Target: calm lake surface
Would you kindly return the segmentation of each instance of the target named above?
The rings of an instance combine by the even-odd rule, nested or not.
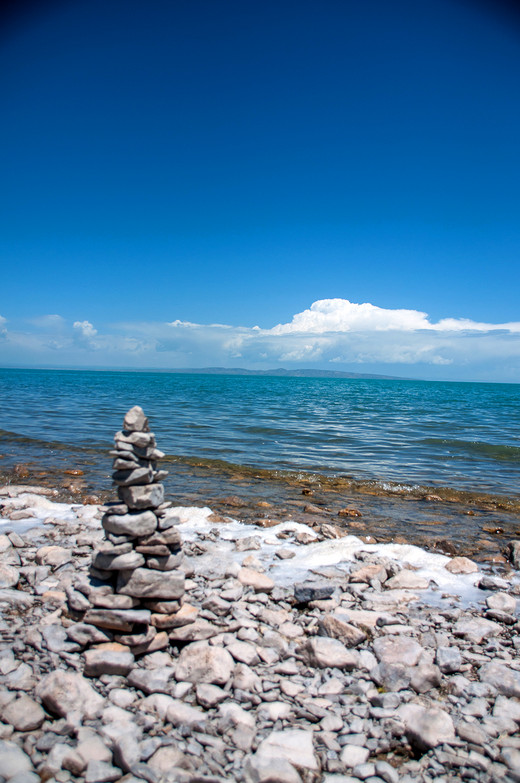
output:
[[[520,385],[377,380],[96,371],[21,370],[5,369],[0,370],[0,469],[7,470],[22,462],[42,471],[81,467],[92,490],[106,487],[111,465],[107,453],[127,409],[136,403],[144,408],[171,473],[170,489],[178,493],[181,486],[190,497],[204,491],[212,497],[230,490],[229,482],[243,491],[255,485],[254,496],[288,504],[281,486],[307,487],[341,496],[341,501],[374,497],[415,501],[434,494],[445,503],[481,506],[483,515],[496,508],[509,515],[505,523],[511,523],[520,509]],[[457,527],[467,529],[468,521],[458,511]],[[383,515],[393,518],[388,501]]]

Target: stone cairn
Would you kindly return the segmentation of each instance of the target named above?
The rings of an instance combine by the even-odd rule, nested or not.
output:
[[[171,511],[172,502],[164,502],[164,490],[161,480],[167,475],[166,471],[157,469],[157,461],[165,455],[156,448],[155,436],[149,429],[147,417],[139,406],[134,406],[125,416],[122,430],[115,434],[115,450],[110,452],[114,459],[113,479],[118,488],[119,502],[105,504],[102,522],[106,538],[97,544],[90,571],[90,580],[81,590],[87,599],[79,613],[83,624],[92,629],[87,644],[97,646],[86,652],[86,673],[96,674],[96,651],[106,670],[106,657],[110,650],[115,654],[114,669],[121,662],[121,674],[127,659],[133,661],[134,656],[166,648],[169,644],[168,630],[184,624],[182,602],[184,593],[185,575],[180,568],[183,558],[180,535],[176,527],[180,520]],[[72,606],[69,596],[69,609],[77,618],[79,606],[77,600]]]

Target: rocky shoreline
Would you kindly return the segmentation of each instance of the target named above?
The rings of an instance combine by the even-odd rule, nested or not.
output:
[[[520,782],[520,623],[518,614],[520,541],[510,545],[511,565],[499,576],[484,573],[468,558],[450,558],[405,546],[371,545],[328,525],[320,529],[289,521],[257,529],[200,508],[169,508],[183,543],[185,583],[179,622],[167,628],[164,648],[129,655],[114,630],[97,628],[80,617],[95,586],[89,574],[93,557],[102,560],[107,547],[102,521],[106,507],[57,503],[51,489],[11,485],[0,488],[0,782],[19,783],[51,782],[206,783],[231,780],[252,783],[336,783],[452,780]]]

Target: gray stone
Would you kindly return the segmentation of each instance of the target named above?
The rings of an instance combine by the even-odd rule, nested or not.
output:
[[[76,714],[80,717],[95,718],[100,712],[104,704],[104,700],[80,674],[56,670],[43,677],[36,690],[37,695],[48,710],[63,717]]]
[[[174,677],[179,681],[225,685],[232,676],[235,664],[232,657],[228,651],[222,648],[209,645],[206,641],[191,643],[183,649],[179,657]]]
[[[488,608],[497,611],[504,612],[510,614],[514,614],[516,610],[517,600],[512,596],[506,593],[496,592],[486,598],[486,604]]]
[[[32,770],[33,766],[29,757],[26,753],[13,742],[4,740],[0,740],[0,775],[8,780],[21,773],[25,773]]]
[[[358,745],[346,744],[343,748],[340,755],[341,763],[347,768],[352,769],[358,765],[366,762],[371,752],[366,748]]]
[[[397,715],[404,722],[406,735],[412,746],[423,752],[442,744],[453,740],[455,736],[453,721],[448,713],[436,707],[427,708],[419,704],[409,703],[400,706],[397,710]]]
[[[424,652],[424,648],[415,641],[407,637],[393,637],[383,636],[374,640],[373,645],[374,652],[378,660],[386,663],[399,664],[410,666],[415,666],[418,662]]]
[[[123,429],[129,432],[148,432],[148,418],[146,417],[142,408],[136,405],[131,408],[125,415],[123,423]]]
[[[261,754],[256,753],[247,757],[244,769],[246,783],[302,783],[302,779],[293,765],[285,759],[267,753]]]
[[[85,774],[85,783],[111,783],[121,778],[121,770],[106,762],[94,760],[88,762]]]
[[[334,667],[342,669],[351,670],[355,668],[358,662],[358,658],[357,654],[348,649],[339,640],[326,637],[310,637],[297,650],[298,654],[304,662],[310,665],[322,668],[329,667]]]
[[[333,594],[336,587],[333,583],[323,583],[303,582],[294,585],[294,594],[295,598],[298,603],[307,603],[314,600],[321,600],[329,598]]]
[[[0,588],[5,589],[14,588],[18,584],[19,578],[19,573],[18,569],[6,564],[0,563]]]
[[[412,688],[418,693],[425,693],[432,689],[437,687],[440,685],[442,677],[439,667],[433,664],[423,664],[412,668],[411,671],[411,678],[410,683]]]
[[[40,727],[45,719],[45,714],[40,705],[27,695],[23,694],[17,699],[9,703],[3,711],[2,720],[7,723],[9,723],[18,731],[31,731]]]
[[[97,627],[106,628],[121,631],[131,631],[134,624],[149,624],[151,616],[151,612],[146,609],[111,609],[95,608],[88,611],[84,617],[84,622]]]
[[[397,663],[389,663],[382,661],[370,671],[370,675],[373,680],[378,686],[383,687],[388,691],[392,692],[396,692],[407,689],[410,683],[411,678],[410,667]]]
[[[98,569],[103,570],[128,570],[137,568],[145,564],[145,559],[142,554],[132,551],[122,554],[110,555],[102,552],[98,552],[93,559],[93,566]]]
[[[135,665],[134,656],[129,650],[121,645],[113,643],[106,643],[90,649],[83,654],[85,662],[84,675],[92,677],[98,677],[104,674],[113,675],[127,675]]]
[[[157,518],[152,511],[141,511],[143,512],[119,514],[109,513],[104,516],[102,520],[103,528],[109,533],[134,537],[151,535],[157,528]]]
[[[178,552],[170,554],[166,556],[160,556],[154,555],[146,557],[146,566],[148,568],[160,571],[171,571],[181,566],[185,557],[180,549]]]
[[[493,686],[499,693],[509,698],[512,697],[520,698],[520,672],[512,669],[504,664],[493,661],[482,666],[479,671],[479,679],[483,682]]]
[[[184,573],[177,571],[162,572],[141,568],[131,571],[118,571],[117,591],[122,594],[142,598],[173,600],[181,598],[184,593]]]
[[[318,626],[320,635],[327,636],[338,639],[347,647],[354,647],[366,640],[366,634],[360,629],[353,625],[343,621],[331,614],[326,614],[319,622]]]
[[[462,659],[460,651],[457,647],[441,647],[443,646],[437,648],[436,655],[436,662],[440,670],[444,674],[451,674],[460,670],[462,663]]]
[[[280,731],[274,731],[258,745],[256,756],[268,759],[284,759],[296,768],[313,772],[317,772],[319,767],[313,746],[313,732],[300,729],[288,729]]]
[[[153,481],[153,471],[151,467],[134,467],[128,471],[128,469],[116,470],[113,475],[113,479],[116,484],[120,486],[129,486],[149,484]]]
[[[129,685],[142,691],[147,694],[158,693],[169,693],[171,689],[171,680],[175,671],[174,667],[164,666],[153,670],[136,668],[128,675],[127,680]]]
[[[218,686],[206,683],[199,683],[196,687],[196,695],[197,701],[204,709],[210,709],[214,707],[222,701],[228,698],[228,693]]]
[[[175,726],[184,725],[203,724],[207,719],[205,713],[198,709],[189,705],[178,699],[172,699],[168,707],[166,715],[168,721]]]
[[[120,486],[118,489],[119,498],[131,509],[147,509],[156,508],[164,501],[164,489],[161,483],[149,484],[124,487]]]
[[[108,633],[93,625],[89,625],[86,623],[75,623],[67,628],[67,636],[75,642],[83,647],[89,644],[103,644],[103,642],[110,642],[112,638],[112,634]]]
[[[483,639],[499,634],[501,630],[500,626],[496,623],[482,618],[470,616],[464,616],[458,619],[453,628],[453,635],[460,636],[476,644],[480,644]]]

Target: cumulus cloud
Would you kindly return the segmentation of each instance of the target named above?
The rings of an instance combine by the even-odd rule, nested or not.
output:
[[[7,319],[4,317],[0,315],[0,336],[6,334],[7,332],[5,325],[7,323]]]
[[[77,330],[81,337],[86,338],[91,338],[97,336],[97,331],[89,321],[85,320],[83,321],[77,321],[73,323],[73,328]]]
[[[496,325],[478,322],[467,319],[447,318],[433,324],[424,312],[406,309],[386,309],[367,303],[357,304],[345,299],[335,298],[315,301],[310,308],[295,315],[289,323],[278,325],[267,331],[272,334],[344,332],[358,331],[363,332],[396,330],[407,332],[421,330],[431,330],[444,332],[457,331],[487,331],[499,329],[520,333],[520,322],[505,323]]]

